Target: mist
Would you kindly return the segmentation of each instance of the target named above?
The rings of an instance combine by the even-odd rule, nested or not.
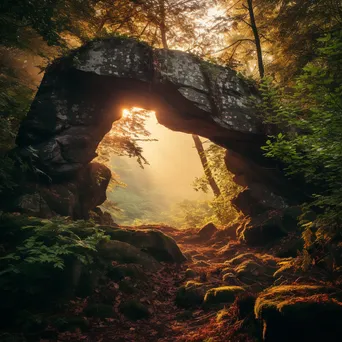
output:
[[[142,169],[135,159],[127,157],[111,156],[111,168],[119,176],[121,181],[125,183],[126,187],[107,191],[107,196],[110,201],[114,202],[121,211],[114,214],[116,221],[123,224],[142,223],[162,221],[169,224],[168,213],[174,206],[183,201],[203,201],[212,199],[214,195],[195,191],[192,184],[196,177],[201,177],[204,171],[190,134],[172,131],[158,123],[153,112],[146,121],[146,128],[151,134],[151,138],[159,141],[143,141],[139,144],[143,147],[143,154],[149,164]]]

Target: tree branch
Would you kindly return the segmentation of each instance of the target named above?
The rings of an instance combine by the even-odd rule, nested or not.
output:
[[[228,49],[239,43],[241,43],[245,41],[252,42],[254,45],[255,43],[255,41],[251,39],[246,38],[244,39],[240,39],[236,41],[230,45],[226,47],[219,50],[202,55],[202,57],[208,56],[209,55],[218,53]]]

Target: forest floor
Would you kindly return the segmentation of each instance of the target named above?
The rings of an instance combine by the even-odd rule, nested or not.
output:
[[[113,318],[101,318],[87,317],[88,328],[84,331],[65,332],[59,334],[58,341],[78,341],[101,342],[111,341],[164,342],[193,342],[197,341],[214,342],[226,341],[245,342],[259,341],[260,335],[260,326],[254,321],[239,317],[237,304],[204,308],[202,304],[194,307],[187,307],[181,303],[176,305],[175,300],[180,287],[191,280],[201,283],[206,289],[230,285],[241,285],[247,288],[247,294],[257,293],[274,283],[273,274],[282,260],[259,250],[250,248],[233,239],[221,236],[215,240],[211,239],[203,240],[193,237],[197,235],[195,230],[180,230],[164,227],[158,227],[165,233],[173,237],[188,260],[181,265],[162,263],[162,268],[156,272],[146,273],[141,277],[126,277],[122,280],[109,282],[90,298],[76,300],[70,304],[70,313],[80,313],[89,302],[98,300],[113,305],[115,314]],[[143,304],[148,310],[148,318],[135,321],[127,318],[120,312],[120,303],[134,300]],[[239,273],[243,277],[235,277],[230,272],[231,278],[222,278],[222,274],[229,266],[235,268],[240,267]],[[257,260],[256,267],[249,268]]]

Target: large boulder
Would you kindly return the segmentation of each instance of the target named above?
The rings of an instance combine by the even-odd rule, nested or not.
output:
[[[151,256],[158,261],[167,262],[173,262],[180,263],[187,260],[180,250],[176,242],[170,237],[159,231],[150,229],[142,230],[129,229],[117,228],[109,226],[100,226],[100,228],[105,230],[108,235],[114,240],[122,241],[135,247],[141,251]]]
[[[160,123],[173,130],[196,134],[207,138],[227,148],[227,168],[236,174],[236,182],[250,188],[255,202],[266,201],[272,208],[282,206],[293,197],[287,182],[272,162],[264,157],[260,148],[266,141],[267,131],[252,105],[250,99],[252,95],[258,102],[259,96],[254,86],[242,78],[233,70],[204,61],[193,55],[178,51],[171,51],[164,49],[154,49],[146,44],[135,40],[116,37],[90,42],[65,57],[58,59],[47,68],[43,79],[29,112],[20,127],[16,142],[18,146],[16,152],[25,160],[32,160],[33,164],[46,176],[55,184],[64,181],[67,177],[72,180],[96,157],[96,150],[99,143],[112,126],[113,121],[120,119],[122,115],[122,108],[139,107],[156,111],[157,118]],[[88,189],[82,196],[86,208],[95,208],[95,202],[102,202],[104,191],[99,192],[105,185],[105,181],[98,187]],[[95,198],[87,196],[88,190],[95,193]],[[241,204],[243,212],[246,203]]]
[[[218,230],[214,224],[212,223],[208,223],[198,231],[198,236],[202,239],[207,239],[209,240],[213,235],[213,234],[217,232]]]
[[[120,263],[127,264],[131,263],[136,264],[142,265],[145,269],[149,270],[154,271],[158,270],[161,266],[153,257],[143,252],[137,248],[127,243],[121,241],[111,240],[103,243],[98,247],[99,254],[101,257],[110,261],[116,261]]]
[[[178,306],[185,308],[198,307],[202,305],[206,292],[211,285],[201,283],[196,281],[191,280],[188,281],[177,290],[176,297],[175,301]]]
[[[105,166],[99,163],[94,162],[87,165],[75,175],[73,179],[54,183],[49,182],[35,183],[31,180],[23,183],[18,188],[14,197],[9,196],[8,200],[2,206],[8,211],[15,211],[43,218],[49,218],[57,215],[68,216],[74,219],[88,219],[90,210],[94,210],[106,200],[106,189],[111,178],[111,171]]]
[[[245,221],[238,229],[237,232],[238,238],[250,246],[264,246],[275,242],[288,235],[289,233],[298,231],[298,218],[302,211],[297,207],[290,207],[282,210],[267,212],[258,216]]]
[[[316,342],[326,341],[333,342],[341,341],[342,327],[340,323],[342,318],[342,303],[334,295],[336,289],[319,286],[309,285],[288,285],[286,286],[278,286],[270,288],[261,293],[257,299],[255,305],[255,314],[256,318],[262,321],[264,327],[263,332],[263,340],[269,342],[305,341]]]
[[[226,304],[230,304],[234,302],[238,295],[242,294],[246,290],[242,287],[238,286],[221,286],[223,287],[219,287],[213,288],[207,291],[205,295],[203,304],[207,308],[214,306],[218,306]]]

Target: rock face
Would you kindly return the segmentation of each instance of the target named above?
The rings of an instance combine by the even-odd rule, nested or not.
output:
[[[194,56],[183,52],[152,48],[146,44],[130,39],[112,38],[88,43],[68,56],[55,61],[47,70],[34,101],[26,118],[21,125],[17,138],[18,152],[23,158],[31,158],[37,167],[49,176],[53,184],[72,179],[96,157],[96,148],[103,137],[111,128],[113,122],[121,117],[123,108],[140,107],[156,111],[157,118],[160,123],[173,130],[196,134],[207,138],[227,148],[227,165],[229,170],[236,174],[236,182],[250,188],[250,196],[258,202],[262,201],[265,208],[279,209],[285,207],[288,187],[280,173],[276,171],[262,155],[260,147],[265,142],[265,131],[260,119],[250,105],[250,96],[258,97],[255,88],[239,77],[235,71],[205,62]],[[94,208],[102,195],[86,205]],[[237,203],[239,207],[244,208],[244,203]],[[74,196],[70,195],[71,202]]]
[[[334,298],[334,289],[326,289],[322,287],[310,285],[294,285],[290,286],[277,286],[268,289],[261,293],[257,299],[255,305],[255,314],[256,318],[262,320],[264,326],[263,333],[263,340],[267,342],[280,341],[278,342],[293,341],[340,341],[340,337],[342,332],[340,321],[342,317],[342,304],[338,299]]]
[[[163,262],[171,262],[180,263],[185,261],[186,259],[173,239],[160,231],[150,229],[140,230],[117,228],[110,226],[101,226],[100,228],[105,230],[108,235],[114,240],[120,241],[133,246],[143,252],[148,254],[157,260]]]
[[[17,211],[35,216],[48,218],[56,215],[69,216],[75,219],[89,219],[89,211],[102,204],[106,199],[106,189],[110,180],[111,172],[106,166],[98,163],[90,163],[76,173],[74,177],[64,182],[40,183],[29,181],[23,183],[19,190],[21,192],[15,197],[13,201],[7,201],[4,208],[10,211]]]
[[[250,246],[263,246],[274,243],[287,236],[289,233],[298,231],[298,224],[297,219],[301,213],[301,210],[297,207],[289,207],[285,209],[273,212],[270,211],[252,218],[241,225],[237,230],[238,238],[246,243]]]

